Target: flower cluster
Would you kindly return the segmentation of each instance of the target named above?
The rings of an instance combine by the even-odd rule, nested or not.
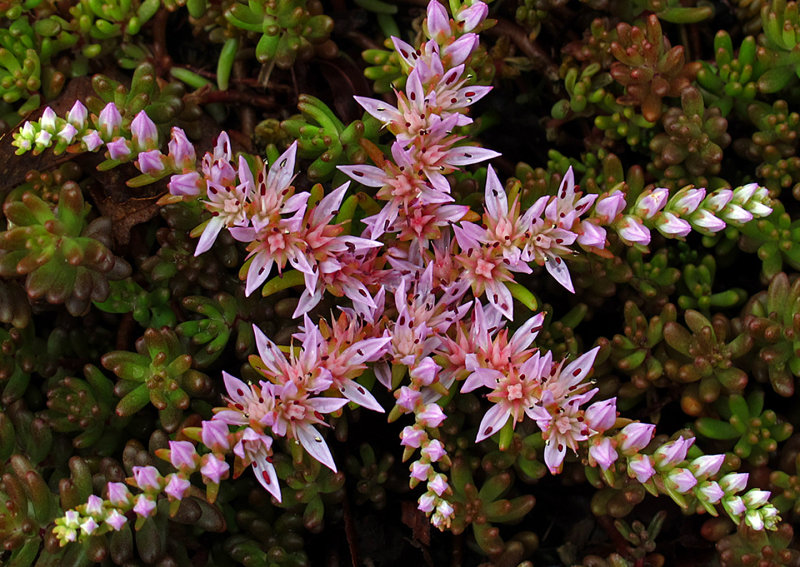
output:
[[[481,420],[475,440],[479,443],[497,434],[502,449],[518,423],[529,417],[542,432],[545,464],[553,475],[561,471],[569,450],[582,455],[610,481],[619,469],[655,494],[667,494],[684,507],[690,494],[712,515],[719,503],[732,518],[756,529],[773,528],[778,518],[764,491],[754,489],[740,497],[747,476],[734,474],[713,480],[723,463],[720,454],[686,460],[691,440],[678,438],[645,455],[655,425],[618,422],[615,398],[589,403],[599,391],[588,379],[601,347],[556,362],[553,352],[532,346],[545,321],[541,312],[514,328],[514,300],[522,295],[514,274],[530,274],[540,265],[569,292],[575,291],[568,264],[580,254],[604,254],[613,230],[624,244],[643,247],[651,242],[651,229],[671,238],[683,238],[693,229],[707,235],[772,213],[766,189],[754,184],[711,192],[689,186],[671,195],[665,187],[629,194],[621,190],[584,194],[576,184],[573,169],[567,170],[555,194],[541,196],[524,211],[518,186],[507,192],[492,166],[487,167],[482,212],[456,202],[447,176],[461,168],[497,157],[496,152],[471,144],[461,129],[470,125],[469,106],[489,93],[490,87],[475,84],[469,67],[488,8],[480,1],[463,4],[450,19],[444,6],[434,0],[428,6],[424,29],[427,39],[417,48],[393,37],[394,48],[407,75],[404,91],[397,91],[397,105],[360,96],[355,100],[394,136],[388,147],[389,158],[370,141],[363,144],[373,163],[338,167],[355,182],[377,191],[359,233],[354,212],[360,197],[346,197],[351,181],[326,193],[320,184],[305,192],[294,188],[297,142],[269,164],[258,158],[234,153],[229,135],[221,132],[213,149],[199,158],[184,132],[173,127],[166,155],[160,151],[155,124],[141,112],[126,130],[113,102],[92,120],[79,102],[64,120],[48,109],[38,122],[28,122],[13,140],[19,151],[94,151],[105,148],[110,165],[132,161],[142,174],[134,183],[170,176],[165,202],[193,201],[204,209],[204,220],[191,234],[198,238],[194,256],[208,252],[225,230],[249,252],[240,273],[246,295],[271,293],[270,274],[304,287],[293,316],[304,318],[294,344],[280,348],[255,325],[253,331],[258,354],[249,358],[259,383],[247,383],[224,371],[225,403],[197,431],[183,430],[205,448],[201,456],[193,443],[173,441],[164,456],[178,472],[162,477],[154,467],[136,467],[129,483],[142,491],[134,497],[121,483],[110,483],[106,500],[95,497],[57,522],[56,534],[62,542],[121,527],[129,510],[142,519],[154,514],[161,493],[174,503],[193,490],[190,476],[198,471],[211,501],[231,469],[228,459],[232,452],[234,477],[251,465],[259,483],[279,502],[283,498],[272,456],[276,442],[298,444],[315,460],[336,472],[336,462],[324,437],[325,415],[340,412],[348,403],[382,413],[381,391],[366,389],[361,378],[368,366],[394,399],[390,422],[412,414],[415,422],[400,433],[405,461],[420,452],[410,466],[410,486],[427,483],[417,505],[443,530],[455,514],[447,471],[452,463],[438,430],[447,418],[441,401],[455,394],[483,390],[491,406]],[[326,293],[352,300],[334,319],[314,322],[309,314]]]

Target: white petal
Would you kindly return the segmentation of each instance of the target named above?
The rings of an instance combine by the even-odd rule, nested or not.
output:
[[[264,250],[255,255],[247,273],[245,295],[249,296],[265,282],[270,273],[273,260]]]
[[[355,366],[379,357],[384,349],[391,341],[391,337],[380,337],[369,339],[361,340],[350,347],[343,352],[343,358],[351,365]]]
[[[515,352],[525,349],[533,342],[542,326],[544,319],[544,312],[540,312],[531,318],[516,331],[509,342],[510,349]]]
[[[349,400],[365,408],[382,413],[386,412],[370,392],[354,381],[349,379],[343,381],[339,387],[339,391]]]
[[[310,455],[321,463],[329,468],[334,472],[338,472],[336,466],[329,448],[317,430],[312,426],[306,423],[296,423],[294,429],[297,440],[306,450]]]
[[[277,373],[279,370],[277,363],[280,361],[285,362],[285,357],[278,347],[264,334],[262,330],[253,324],[253,329],[255,337],[257,349],[260,357],[270,370]]]
[[[499,404],[496,404],[486,412],[479,426],[479,432],[476,438],[476,443],[485,439],[500,430],[508,420],[510,416],[510,409]]]
[[[508,212],[508,204],[505,190],[491,165],[487,166],[487,174],[485,192],[485,201],[487,210],[491,218],[496,219],[507,216]]]
[[[223,218],[216,216],[209,221],[200,237],[195,251],[194,256],[198,256],[208,250],[213,244],[224,225]]]
[[[348,403],[347,399],[338,398],[321,397],[317,398],[311,398],[307,400],[308,405],[315,409],[318,413],[329,413],[334,412],[341,408]]]
[[[337,166],[337,168],[357,182],[370,187],[383,187],[386,183],[387,176],[383,169],[369,165],[354,165],[352,166]]]
[[[568,364],[561,370],[561,375],[565,376],[576,383],[582,382],[591,369],[600,347],[597,346]]]
[[[294,175],[297,146],[296,140],[271,166],[268,173],[266,183],[268,187],[274,190],[280,191],[289,186]]]
[[[269,463],[264,455],[259,454],[256,459],[252,464],[255,475],[257,479],[266,490],[279,502],[281,502],[281,493],[277,475],[273,465]]]
[[[568,269],[563,259],[554,255],[549,255],[546,260],[545,265],[548,272],[565,288],[572,293],[574,293],[574,289]]]
[[[495,151],[475,146],[458,146],[447,151],[446,163],[450,165],[461,166],[477,163],[500,156],[501,154]]]
[[[251,392],[250,388],[244,382],[228,373],[222,370],[223,379],[227,392],[231,399],[240,404],[245,405],[249,402],[244,395]]]
[[[368,98],[367,97],[355,96],[354,99],[371,115],[380,121],[386,124],[399,120],[402,116],[398,110],[392,105],[380,100]]]

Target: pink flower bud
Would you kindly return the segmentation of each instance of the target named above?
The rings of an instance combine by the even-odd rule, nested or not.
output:
[[[715,504],[721,500],[724,495],[724,492],[716,482],[712,481],[705,481],[699,485],[697,491],[699,496],[706,502],[710,504]]]
[[[656,472],[653,466],[651,456],[638,454],[628,460],[628,474],[634,476],[641,483],[647,482]]]
[[[613,446],[611,439],[607,438],[602,438],[599,443],[592,444],[589,449],[590,462],[593,459],[602,470],[606,470],[612,466],[619,456]]]
[[[201,431],[201,439],[204,445],[213,451],[226,452],[230,449],[229,434],[229,429],[227,424],[221,421],[210,420],[202,422]]]
[[[703,200],[706,194],[705,189],[699,188],[689,188],[680,190],[670,202],[669,208],[682,216],[686,215],[695,211]]]
[[[131,150],[128,145],[128,141],[124,138],[118,137],[107,144],[110,159],[120,161],[124,160],[131,154]]]
[[[581,232],[577,239],[578,243],[583,246],[592,247],[603,249],[605,247],[606,231],[604,228],[600,227],[588,220],[583,220],[580,224],[580,230]]]
[[[639,198],[634,208],[634,214],[643,219],[650,219],[665,206],[669,195],[668,189],[664,188],[658,188],[648,192],[643,193]]]
[[[429,38],[433,39],[439,43],[443,43],[445,39],[451,35],[451,31],[449,21],[449,17],[445,8],[437,0],[433,0],[428,3],[427,10],[427,25]]]
[[[98,516],[103,514],[103,500],[95,495],[93,494],[88,497],[85,507],[85,512],[87,515]]]
[[[717,455],[704,455],[695,459],[691,462],[689,467],[698,478],[707,478],[714,475],[718,472],[725,460],[725,455],[719,454]]]
[[[741,515],[748,510],[741,497],[737,496],[724,498],[722,500],[723,506],[728,514],[737,521]]]
[[[125,484],[118,482],[107,482],[108,501],[115,506],[120,507],[124,507],[128,505],[130,501],[131,495],[128,488]]]
[[[731,473],[721,478],[719,483],[723,490],[728,494],[734,494],[743,490],[746,488],[749,477],[748,473]]]
[[[640,422],[636,422],[628,425],[623,428],[618,435],[620,441],[619,448],[624,455],[631,455],[637,453],[648,445],[653,436],[655,425]]]
[[[440,474],[436,474],[433,480],[427,483],[428,489],[440,496],[449,488],[449,486],[444,475]]]
[[[139,494],[136,499],[136,503],[132,510],[141,517],[146,518],[154,514],[156,507],[156,502],[148,497],[144,494]]]
[[[589,406],[585,411],[584,417],[587,424],[590,428],[599,433],[602,433],[614,426],[617,417],[616,408],[616,397],[607,400],[596,402]]]
[[[726,223],[721,219],[717,218],[714,214],[704,209],[700,209],[693,214],[689,219],[692,225],[696,227],[711,233],[718,232],[726,227]]]
[[[91,535],[99,526],[95,520],[90,517],[80,525],[82,532],[87,535]]]
[[[694,438],[686,439],[680,436],[679,438],[664,444],[656,450],[653,456],[655,461],[656,468],[660,470],[664,470],[672,467],[685,460],[688,448],[693,444]]]
[[[432,469],[431,465],[420,461],[415,461],[411,466],[411,477],[420,481],[426,481],[430,472]]]
[[[427,434],[423,429],[411,426],[406,426],[402,431],[400,436],[401,438],[401,445],[413,448],[419,448],[424,441],[428,438]]]
[[[98,132],[94,130],[90,130],[85,136],[83,136],[81,140],[85,145],[90,152],[94,151],[103,145],[103,141]]]
[[[429,513],[433,511],[435,504],[435,497],[432,493],[428,492],[420,497],[418,501],[418,509],[425,513]]]
[[[88,117],[88,110],[80,101],[76,101],[67,115],[67,121],[80,131],[86,126],[86,121]]]
[[[188,480],[176,474],[172,474],[168,483],[164,490],[165,493],[172,499],[177,500],[181,500],[191,484]]]
[[[199,460],[199,456],[196,452],[195,446],[191,442],[185,441],[169,441],[170,451],[170,459],[171,463],[176,469],[181,470],[194,471]]]
[[[139,150],[158,148],[158,132],[155,124],[144,111],[140,111],[136,116],[131,123],[131,132],[133,141]]]
[[[162,477],[156,468],[152,466],[134,466],[132,469],[136,485],[144,491],[160,491]]]
[[[124,525],[127,521],[127,519],[124,515],[120,514],[118,510],[114,509],[106,518],[105,521],[113,530],[117,531],[121,530]]]
[[[78,132],[75,127],[71,124],[68,123],[58,132],[57,137],[58,137],[68,144],[71,144]]]
[[[691,232],[691,225],[686,221],[669,212],[664,212],[659,215],[659,217],[656,223],[656,227],[660,232],[666,236],[671,236],[684,237]]]
[[[196,166],[196,156],[194,146],[188,139],[182,129],[173,126],[171,133],[171,138],[168,144],[168,153],[174,164],[176,169],[184,171],[189,170],[194,170]]]
[[[714,213],[718,213],[724,209],[733,198],[733,192],[729,189],[718,189],[706,197],[704,204],[704,208]]]
[[[421,449],[421,454],[432,462],[436,462],[446,455],[446,451],[443,445],[440,441],[436,440],[431,440],[426,446]]]
[[[631,244],[639,244],[646,245],[650,243],[651,237],[649,230],[635,217],[626,214],[616,228],[619,235],[622,239]]]
[[[223,460],[212,454],[208,454],[203,456],[202,460],[203,464],[200,471],[205,482],[209,482],[217,484],[228,475],[229,465]]]
[[[55,133],[56,123],[56,115],[52,108],[47,107],[44,111],[39,121],[40,127],[50,132],[51,133]]]
[[[429,386],[433,382],[441,368],[438,364],[435,363],[431,357],[425,357],[422,361],[410,370],[410,377],[412,381],[417,382],[425,386]]]
[[[430,403],[425,406],[424,411],[417,414],[417,418],[420,423],[426,427],[437,428],[446,418],[446,416],[439,405],[435,403]]]
[[[690,490],[697,484],[697,480],[689,470],[684,468],[675,468],[668,473],[666,480],[666,485],[679,493],[684,494]]]
[[[110,140],[119,129],[121,127],[122,117],[119,111],[114,103],[108,103],[100,113],[97,122],[98,127],[105,140]]]
[[[488,13],[488,5],[483,2],[478,1],[467,7],[462,7],[455,16],[456,21],[461,23],[461,30],[464,32],[469,32],[476,28],[481,23],[484,21]]]
[[[413,411],[417,403],[421,398],[421,392],[405,386],[401,386],[396,393],[398,406],[408,411]]]
[[[594,210],[594,216],[600,220],[604,224],[611,224],[621,212],[626,208],[625,194],[620,191],[616,191],[611,194],[597,200]]]
[[[157,175],[164,171],[164,155],[157,149],[140,153],[137,160],[136,165],[141,172],[148,175]]]
[[[202,179],[199,173],[195,171],[189,173],[172,175],[168,184],[168,188],[171,194],[176,195],[196,196],[200,194]]]
[[[754,488],[748,491],[742,498],[743,501],[748,508],[758,508],[768,503],[771,492]]]

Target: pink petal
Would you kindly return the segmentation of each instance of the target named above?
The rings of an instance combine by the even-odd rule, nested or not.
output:
[[[315,409],[318,413],[330,413],[338,410],[348,403],[348,399],[337,398],[321,397],[319,398],[311,398],[307,400],[308,405]]]
[[[504,375],[499,371],[494,369],[484,368],[477,368],[466,379],[460,391],[464,393],[470,392],[482,386],[493,389],[496,386],[498,379]]]
[[[562,465],[566,452],[566,446],[562,443],[555,442],[551,439],[546,443],[544,454],[545,463],[552,474],[558,474],[561,470]]]
[[[508,204],[505,190],[491,165],[487,166],[487,174],[485,192],[485,198],[486,208],[491,218],[496,219],[507,216],[508,212]]]
[[[544,312],[540,312],[530,319],[520,327],[516,331],[509,342],[509,346],[513,352],[519,352],[528,347],[535,339],[542,327],[545,315]]]

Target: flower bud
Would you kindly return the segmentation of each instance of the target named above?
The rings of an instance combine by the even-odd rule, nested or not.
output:
[[[613,427],[616,421],[617,414],[616,411],[616,397],[607,400],[596,402],[589,406],[585,411],[584,417],[587,425],[596,432],[602,433]]]
[[[621,442],[618,445],[621,452],[626,455],[631,455],[636,453],[647,446],[652,438],[655,429],[655,425],[644,423],[636,422],[628,425],[623,428],[618,435]]]

